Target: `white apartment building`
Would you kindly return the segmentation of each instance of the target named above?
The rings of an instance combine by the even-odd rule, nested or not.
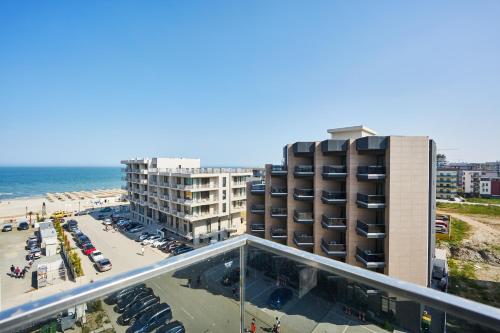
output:
[[[126,174],[123,178],[126,182],[127,197],[130,202],[130,209],[133,220],[146,224],[156,223],[170,231],[192,241],[195,245],[212,241],[226,239],[232,235],[245,232],[246,190],[246,180],[252,176],[252,169],[216,168],[200,168],[200,159],[172,158],[145,158],[120,161],[126,166],[122,171]]]

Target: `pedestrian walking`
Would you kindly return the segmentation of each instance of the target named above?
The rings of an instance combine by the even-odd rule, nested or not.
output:
[[[14,276],[15,272],[15,268],[14,265],[11,265],[10,269],[11,273],[11,276]]]
[[[26,271],[27,271],[26,268],[23,268],[20,274],[23,279],[24,279]]]
[[[256,329],[255,318],[253,318],[251,323],[250,330],[251,333],[256,333]]]
[[[18,278],[19,278],[20,272],[20,268],[18,267],[16,267],[15,272],[15,277]]]
[[[188,282],[188,288],[191,288],[191,282],[192,282],[191,278],[188,278],[187,284]]]
[[[141,253],[143,257],[144,255],[144,253],[145,249],[143,245],[141,248]]]

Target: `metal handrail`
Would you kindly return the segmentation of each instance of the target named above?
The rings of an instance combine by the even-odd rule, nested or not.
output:
[[[500,330],[500,309],[404,281],[314,254],[247,234],[203,247],[181,255],[172,257],[144,267],[119,274],[115,276],[93,282],[77,288],[59,293],[0,312],[0,332],[16,331],[18,327],[24,326],[27,318],[31,321],[37,321],[65,310],[69,308],[109,294],[121,289],[170,272],[184,268],[232,250],[239,249],[242,256],[246,251],[247,246],[254,247],[336,275],[363,284],[370,286],[409,300],[421,303],[428,306],[489,327],[495,330]],[[244,268],[240,276],[244,280]]]

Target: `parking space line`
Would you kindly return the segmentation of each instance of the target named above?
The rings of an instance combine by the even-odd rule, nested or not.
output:
[[[185,309],[185,308],[181,306],[182,307],[180,307],[182,311],[186,314],[193,320],[196,319],[186,310]]]

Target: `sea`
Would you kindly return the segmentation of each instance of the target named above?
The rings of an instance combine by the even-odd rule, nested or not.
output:
[[[0,200],[22,197],[36,197],[45,195],[46,193],[63,192],[82,191],[102,189],[113,189],[120,188],[124,183],[121,179],[122,176],[120,167],[0,167]]]

